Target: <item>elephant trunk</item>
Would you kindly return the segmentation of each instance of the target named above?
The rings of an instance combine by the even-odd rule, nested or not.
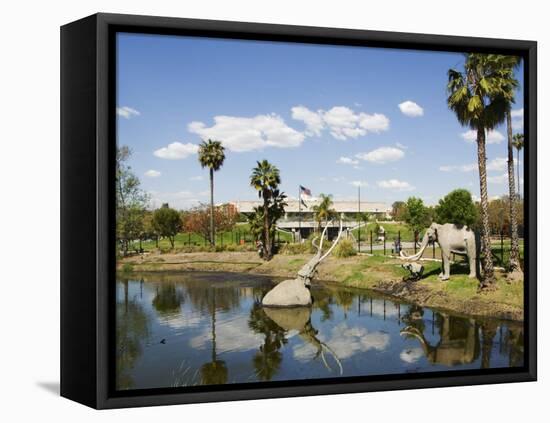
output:
[[[414,255],[410,256],[408,256],[402,251],[400,251],[400,258],[409,260],[414,261],[415,261],[419,260],[422,256],[428,244],[429,240],[428,234],[426,232],[422,240],[421,246],[419,252]]]

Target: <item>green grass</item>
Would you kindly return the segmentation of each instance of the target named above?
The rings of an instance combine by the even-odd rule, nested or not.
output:
[[[381,222],[377,224],[381,226],[385,229],[386,239],[388,246],[397,238],[399,233],[403,241],[412,241],[414,237],[411,229],[404,224],[400,223]],[[376,222],[372,222],[351,232],[357,240],[359,236],[359,231],[361,234],[361,242],[370,243],[370,231],[372,231],[373,240],[373,244],[381,244],[376,242],[377,235],[375,232]]]
[[[248,224],[237,224],[233,230],[216,234],[216,245],[219,246],[250,244],[254,242],[250,229]],[[176,250],[191,246],[199,247],[204,246],[208,246],[209,244],[202,235],[195,233],[180,233],[175,236],[174,243],[174,250]],[[145,252],[157,250],[157,248],[155,240],[142,241],[142,247]],[[170,251],[172,248],[168,238],[161,238],[158,243],[158,248],[162,251]],[[281,242],[291,242],[292,238],[291,234],[281,232],[277,232],[277,239]],[[130,251],[139,250],[139,242],[133,242],[130,246]]]

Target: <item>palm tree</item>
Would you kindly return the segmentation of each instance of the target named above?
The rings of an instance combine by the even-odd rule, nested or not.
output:
[[[465,56],[464,72],[453,69],[448,70],[447,100],[448,106],[456,115],[459,122],[464,126],[468,126],[477,132],[477,149],[480,184],[481,227],[482,235],[483,273],[481,284],[482,289],[492,288],[495,284],[494,268],[491,251],[488,205],[486,157],[486,131],[491,130],[504,121],[510,103],[513,99],[514,89],[513,64],[516,59],[511,56],[488,54],[470,53]]]
[[[198,157],[199,162],[202,168],[208,167],[210,175],[210,242],[213,247],[215,244],[214,211],[214,172],[219,170],[223,165],[225,158],[224,148],[221,142],[209,139],[206,141],[202,141],[199,146]]]
[[[524,134],[520,133],[517,133],[513,135],[513,139],[512,143],[514,148],[516,148],[517,152],[517,161],[516,165],[517,169],[517,194],[519,199],[520,197],[520,150],[522,150],[524,146]]]
[[[281,182],[279,170],[278,168],[266,160],[257,161],[257,166],[252,171],[250,178],[250,185],[257,190],[260,198],[263,198],[263,217],[264,221],[263,238],[264,260],[270,260],[272,256],[272,246],[270,236],[270,226],[271,228],[269,212],[270,201],[276,189]]]
[[[311,207],[315,215],[315,218],[318,223],[318,230],[321,231],[321,222],[325,222],[325,227],[329,219],[336,215],[336,211],[333,208],[333,202],[331,194],[327,195],[320,193],[320,201],[318,205]]]
[[[511,113],[514,91],[519,85],[518,81],[514,78],[513,73],[514,69],[518,67],[520,62],[520,58],[514,56],[512,60],[508,61],[503,65],[510,67],[511,74],[505,82],[508,86],[506,90],[511,92],[512,96],[507,105],[506,116],[507,132],[508,170],[509,192],[509,203],[511,242],[511,248],[509,262],[509,273],[521,272],[519,257],[518,220],[517,211],[517,198],[514,177],[513,148],[513,133]]]

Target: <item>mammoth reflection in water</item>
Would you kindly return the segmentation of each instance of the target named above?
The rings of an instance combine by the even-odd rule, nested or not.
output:
[[[434,345],[430,344],[424,335],[423,330],[423,323],[414,322],[400,331],[400,335],[413,337],[419,340],[425,355],[429,362],[433,364],[440,364],[448,366],[471,363],[479,357],[480,350],[479,327],[477,323],[472,319],[458,319],[452,316],[441,313],[436,316],[436,323],[439,328],[440,340]],[[422,328],[418,325],[422,323]]]
[[[332,369],[327,360],[326,353],[332,356],[341,374],[343,370],[340,360],[331,348],[317,337],[318,332],[311,323],[311,307],[277,308],[266,308],[257,303],[252,309],[250,314],[249,327],[257,333],[261,333],[265,336],[263,344],[252,360],[258,377],[263,380],[269,380],[278,372],[282,359],[281,348],[288,342],[287,335],[294,330],[302,340],[315,348],[316,353],[313,359],[321,358],[324,365],[330,372]]]

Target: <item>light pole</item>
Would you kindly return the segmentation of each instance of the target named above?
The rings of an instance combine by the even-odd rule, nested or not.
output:
[[[359,182],[358,187],[358,219],[359,223],[358,230],[358,251],[360,254],[361,246],[361,228],[360,224],[361,218],[360,214],[361,212],[360,202],[361,196],[361,185]]]

